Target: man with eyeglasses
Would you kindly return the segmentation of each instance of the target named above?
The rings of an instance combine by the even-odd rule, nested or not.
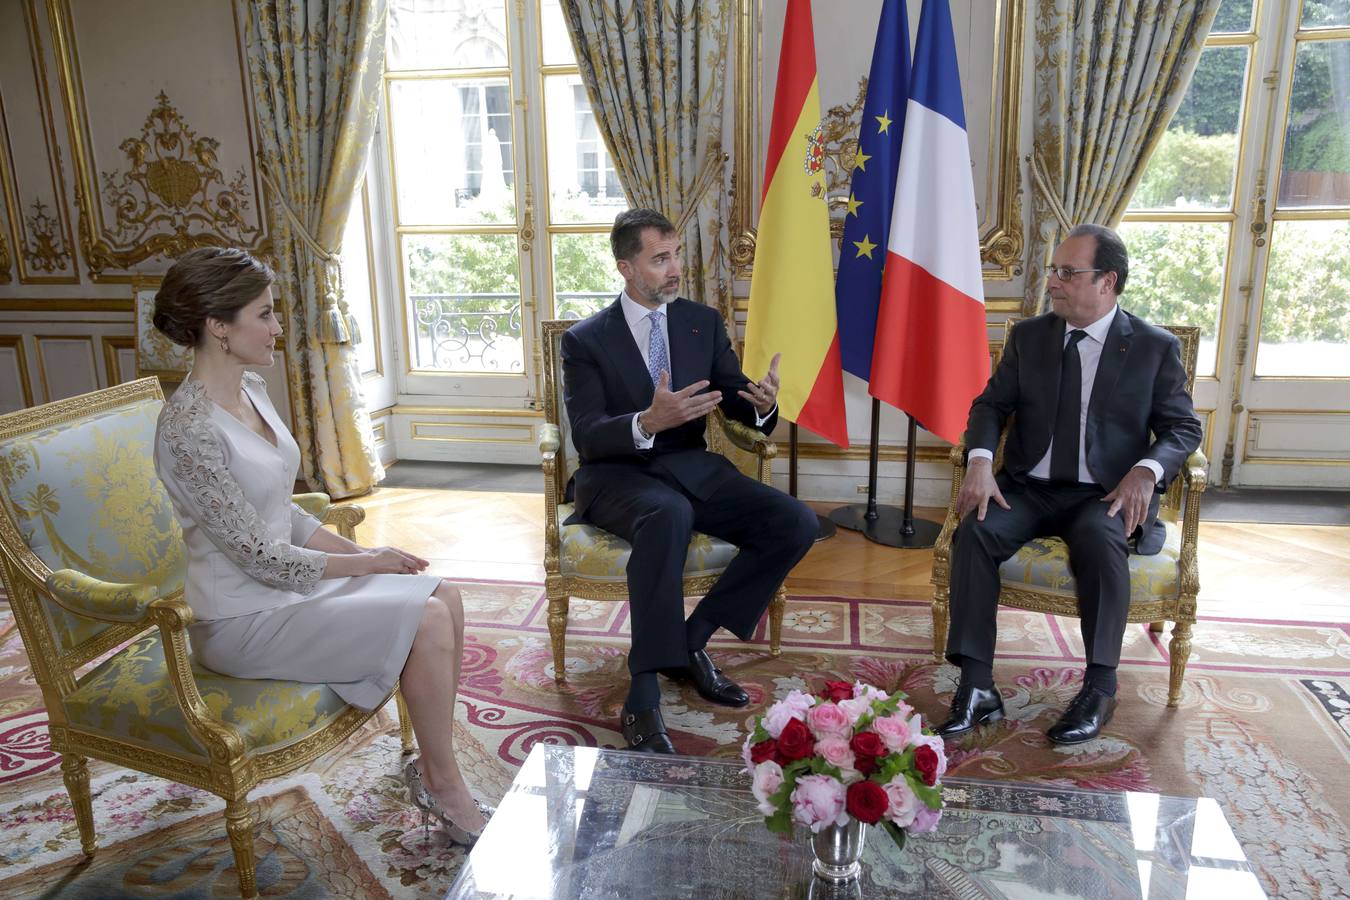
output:
[[[1118,299],[1128,276],[1127,249],[1113,229],[1088,224],[1076,226],[1054,252],[1048,288],[1054,311],[1021,322],[1012,329],[999,365],[969,411],[967,472],[957,499],[961,522],[954,536],[951,581],[951,618],[946,657],[962,671],[948,718],[936,731],[949,738],[1004,717],[1003,702],[992,678],[1000,564],[1038,536],[1059,536],[1066,542],[1077,587],[1086,662],[1082,689],[1047,735],[1057,745],[1079,744],[1096,738],[1116,710],[1116,676],[1131,590],[1127,553],[1154,554],[1161,549],[1166,532],[1157,518],[1159,498],[1201,440],[1202,430],[1189,395],[1177,337],[1119,308]],[[1008,416],[1013,416],[999,475],[992,473],[993,454]]]

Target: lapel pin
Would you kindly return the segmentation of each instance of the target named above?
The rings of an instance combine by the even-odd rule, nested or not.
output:
[[[691,332],[695,335],[701,334],[698,328],[693,328]]]

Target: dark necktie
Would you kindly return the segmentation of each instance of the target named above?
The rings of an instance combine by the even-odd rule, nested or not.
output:
[[[1059,394],[1051,455],[1050,476],[1052,482],[1079,483],[1079,453],[1081,413],[1082,369],[1078,344],[1087,335],[1081,328],[1070,331],[1062,355]]]

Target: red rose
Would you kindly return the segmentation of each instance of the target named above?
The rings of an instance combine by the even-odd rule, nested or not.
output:
[[[827,680],[824,684],[823,696],[829,701],[838,702],[853,698],[853,688],[851,684],[845,681]]]
[[[866,776],[876,770],[878,758],[888,755],[888,751],[882,742],[880,736],[874,732],[861,732],[854,735],[850,742],[850,747],[855,755],[855,767]]]
[[[814,740],[809,729],[801,720],[791,719],[783,729],[777,743],[777,751],[786,761],[790,762],[811,756],[814,751]]]
[[[778,750],[776,741],[771,738],[752,745],[750,749],[750,757],[753,764],[757,765],[766,761],[778,761]]]
[[[876,824],[889,809],[889,797],[881,785],[869,780],[862,780],[849,786],[846,793],[846,810],[848,814],[867,824]]]
[[[929,745],[920,745],[915,749],[914,758],[916,768],[925,784],[931,786],[935,784],[937,779],[938,759],[936,752]]]

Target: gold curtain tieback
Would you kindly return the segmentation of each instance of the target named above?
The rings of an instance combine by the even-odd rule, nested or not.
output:
[[[1048,171],[1042,160],[1039,148],[1035,148],[1029,159],[1033,182],[1063,230],[1068,233],[1073,227],[1059,197],[1056,194],[1051,186]]]

